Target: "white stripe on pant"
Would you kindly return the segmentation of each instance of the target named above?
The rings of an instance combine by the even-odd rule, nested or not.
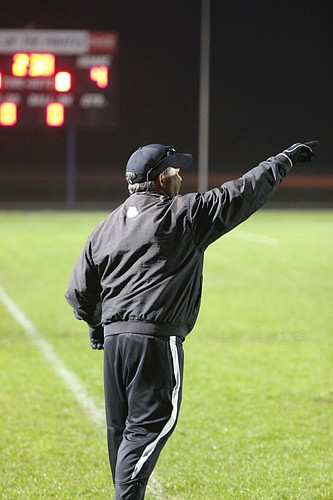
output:
[[[175,337],[170,337],[169,342],[173,363],[174,375],[176,383],[172,394],[172,412],[169,420],[164,427],[161,432],[154,441],[147,446],[144,451],[136,465],[132,474],[131,479],[134,479],[140,471],[144,464],[154,451],[158,443],[163,437],[169,433],[175,424],[177,419],[178,409],[178,399],[179,391],[181,384],[181,377],[179,365],[178,355]]]

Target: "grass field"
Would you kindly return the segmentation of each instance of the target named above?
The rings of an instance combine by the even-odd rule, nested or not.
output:
[[[225,499],[333,499],[333,211],[313,211],[262,211],[210,247],[206,254],[203,302],[197,325],[184,344],[185,356],[184,398],[178,425],[162,454],[146,499],[208,500]],[[66,382],[55,369],[60,363],[80,382],[100,413],[103,409],[102,353],[90,350],[86,326],[75,320],[64,298],[70,270],[89,232],[106,214],[93,212],[0,212],[0,286],[4,291],[0,305],[1,364],[0,381],[1,442],[0,487],[2,499],[108,499],[112,494],[104,427],[99,418],[85,411],[83,401],[74,399],[73,378]],[[37,337],[4,306],[3,296],[9,298],[29,321]]]

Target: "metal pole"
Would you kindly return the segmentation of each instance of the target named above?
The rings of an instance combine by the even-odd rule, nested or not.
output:
[[[66,206],[70,209],[74,208],[76,201],[76,174],[77,140],[77,132],[75,127],[68,126],[67,132],[66,157]]]
[[[210,64],[210,0],[201,0],[201,33],[200,56],[200,77],[199,100],[199,123],[198,158],[198,191],[201,192],[207,191],[208,187],[208,183],[209,171],[208,167],[209,157],[209,110]]]

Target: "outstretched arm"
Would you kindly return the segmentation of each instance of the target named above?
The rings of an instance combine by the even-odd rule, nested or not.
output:
[[[278,154],[261,163],[238,179],[224,183],[219,188],[215,188],[202,194],[198,194],[191,202],[189,209],[194,235],[200,247],[204,248],[224,234],[228,232],[244,221],[265,204],[265,203],[281,183],[286,175],[296,163],[307,162],[311,161],[314,155],[313,147],[317,144],[317,140],[307,143],[297,143]]]

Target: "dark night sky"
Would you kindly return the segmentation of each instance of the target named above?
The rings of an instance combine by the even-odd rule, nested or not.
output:
[[[329,170],[333,155],[332,92],[333,88],[332,51],[333,1],[327,0],[212,0],[211,56],[210,162],[213,167],[231,169],[240,167],[245,169],[296,141],[316,138],[321,141],[318,163],[319,170]],[[200,20],[200,1],[162,0],[110,0],[90,2],[69,1],[44,2],[15,0],[8,3],[1,16],[0,28],[23,28],[30,24],[34,28],[106,30],[116,30],[120,36],[120,108],[118,129],[111,133],[98,131],[82,132],[79,156],[92,161],[123,162],[137,146],[152,142],[172,143],[181,150],[190,151],[197,157]],[[11,154],[12,131],[5,130],[0,140],[4,154]],[[25,144],[25,158],[36,157]],[[30,132],[26,132],[20,140],[28,140]]]

